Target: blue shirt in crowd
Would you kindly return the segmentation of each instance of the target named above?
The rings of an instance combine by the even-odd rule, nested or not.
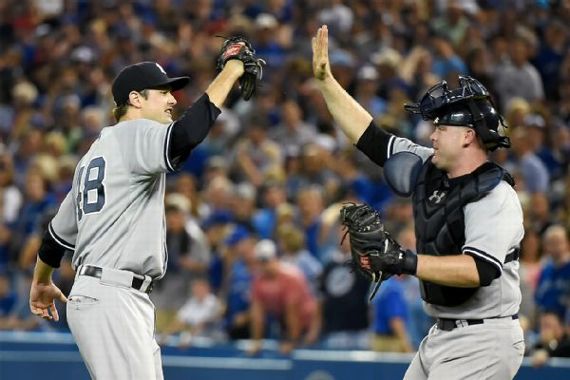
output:
[[[409,318],[408,308],[405,300],[403,287],[395,277],[391,277],[391,278],[383,282],[374,300],[373,330],[376,334],[383,335],[393,335],[393,332],[390,326],[390,321],[396,318],[401,318],[407,326]]]
[[[563,321],[570,303],[570,261],[557,267],[550,260],[544,267],[540,275],[535,296],[536,303],[540,310],[554,312],[559,315]]]

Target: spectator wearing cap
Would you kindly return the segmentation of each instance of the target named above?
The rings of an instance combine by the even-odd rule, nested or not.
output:
[[[231,211],[233,195],[235,190],[235,185],[228,177],[222,176],[216,176],[209,182],[204,185],[201,194],[204,201],[208,209],[208,213],[212,213],[218,211]]]
[[[269,74],[282,66],[285,62],[286,48],[279,39],[281,26],[275,16],[269,13],[259,13],[255,19],[254,24],[254,40],[253,44],[256,50],[256,54],[267,62],[267,66],[264,70]]]
[[[270,240],[261,240],[255,246],[256,273],[252,284],[251,297],[251,334],[254,341],[249,354],[256,354],[261,348],[261,340],[266,334],[271,320],[280,326],[279,340],[280,342],[279,349],[281,353],[288,354],[295,348],[302,344],[312,344],[316,340],[317,314],[317,306],[316,301],[302,272],[297,268],[291,265],[280,261],[277,256],[277,249],[274,242]]]
[[[227,159],[222,156],[210,156],[206,162],[203,179],[203,183],[210,183],[216,178],[220,177],[227,178],[229,174],[229,169]]]
[[[386,111],[387,107],[387,102],[376,95],[379,88],[379,74],[375,67],[370,65],[365,65],[358,70],[357,79],[355,90],[355,99],[375,118]]]
[[[207,218],[203,222],[201,227],[205,233],[206,240],[210,248],[210,256],[211,258],[208,270],[208,275],[210,283],[214,292],[219,293],[222,286],[224,274],[224,266],[222,254],[222,249],[224,244],[224,240],[227,234],[227,229],[233,221],[233,215],[227,211],[218,211],[213,213]]]
[[[379,98],[384,100],[388,98],[393,88],[400,88],[405,89],[406,94],[410,95],[410,89],[408,84],[399,73],[404,60],[401,54],[393,48],[385,48],[380,51],[372,54],[371,59],[374,68],[377,70],[378,76],[382,80],[378,82],[377,93]]]
[[[340,49],[331,50],[329,55],[331,68],[336,79],[344,88],[348,88],[352,84],[356,71],[357,62],[353,54],[346,50]]]
[[[32,124],[32,120],[37,112],[35,111],[33,106],[39,96],[39,92],[36,86],[30,82],[26,81],[21,81],[14,85],[11,92],[13,99],[13,111],[10,116],[10,125],[9,136],[12,141],[21,141]]]
[[[249,231],[254,232],[255,230],[253,226],[253,217],[256,210],[257,190],[254,185],[248,182],[243,182],[235,185],[235,191],[232,198],[231,211],[233,215],[235,222],[246,227]]]
[[[527,190],[530,194],[538,192],[546,193],[549,189],[550,178],[547,168],[533,150],[532,142],[529,135],[528,130],[523,127],[521,128],[516,128],[512,134],[511,139],[513,156],[510,163],[514,168],[513,173],[520,172]]]
[[[563,147],[559,140],[565,141],[559,134],[560,128],[567,128],[563,126],[553,125],[547,125],[543,116],[536,113],[532,113],[524,116],[524,125],[528,131],[530,140],[532,145],[532,149],[540,159],[547,169],[549,173],[551,181],[559,179],[564,175],[565,167],[568,161],[570,151],[567,147]]]
[[[236,225],[225,240],[224,259],[225,277],[221,293],[226,305],[225,318],[225,329],[229,338],[233,340],[238,339],[246,339],[250,337],[250,303],[251,299],[250,294],[253,272],[255,264],[254,250],[256,241],[255,237],[243,226]]]

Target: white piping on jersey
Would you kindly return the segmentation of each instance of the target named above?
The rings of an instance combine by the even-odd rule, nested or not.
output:
[[[164,157],[166,165],[169,171],[174,172],[176,171],[169,159],[168,151],[171,137],[171,133],[172,129],[174,123],[171,123],[168,127],[167,134],[166,132],[166,137],[164,149]]]
[[[499,270],[502,271],[502,264],[500,260],[493,256],[483,251],[473,247],[464,247],[463,249],[463,253],[469,252],[467,253],[473,254],[485,260],[486,261],[491,263],[498,267]]]
[[[394,135],[390,136],[387,147],[387,155],[386,159],[388,159],[391,157],[392,153],[392,152],[394,141],[396,137],[397,136]]]
[[[50,221],[48,227],[48,231],[54,240],[60,245],[65,248],[69,250],[75,251],[75,246],[71,245],[71,244],[66,242],[58,236],[57,235],[53,230],[53,228]]]

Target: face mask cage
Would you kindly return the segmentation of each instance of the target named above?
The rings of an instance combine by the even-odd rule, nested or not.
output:
[[[493,109],[494,107],[490,94],[486,88],[477,80],[473,78],[465,76],[459,76],[459,88],[450,91],[446,81],[442,81],[430,88],[418,103],[404,105],[405,110],[413,114],[420,114],[424,120],[435,120],[444,115],[451,105],[458,103],[465,104],[468,108],[473,122],[465,125],[474,128],[476,132],[482,139],[487,149],[494,150],[499,147],[510,147],[510,142],[508,137],[500,135],[497,130],[499,125],[493,126],[490,129],[485,119],[485,115],[477,105],[481,101],[488,102]],[[498,122],[501,126],[506,128],[502,116],[497,113]],[[463,125],[458,123],[453,125]]]
[[[412,114],[420,114],[424,120],[432,120],[439,116],[441,110],[450,105],[460,102],[465,102],[471,99],[476,100],[487,100],[491,101],[490,93],[486,89],[479,81],[471,77],[459,76],[459,81],[460,87],[454,90],[449,90],[448,85],[446,81],[442,81],[430,88],[418,103],[411,104],[407,104],[403,107]]]

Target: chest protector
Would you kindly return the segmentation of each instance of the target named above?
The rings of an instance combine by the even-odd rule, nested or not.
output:
[[[415,227],[418,253],[438,256],[460,254],[465,241],[463,207],[469,203],[475,202],[484,197],[503,180],[507,181],[512,187],[515,183],[509,173],[496,164],[487,162],[468,175],[450,181],[444,172],[435,167],[429,159],[422,167],[416,182],[413,197]],[[466,302],[479,288],[461,288],[440,285],[425,281],[420,281],[422,300],[432,304],[446,306],[456,306]]]

